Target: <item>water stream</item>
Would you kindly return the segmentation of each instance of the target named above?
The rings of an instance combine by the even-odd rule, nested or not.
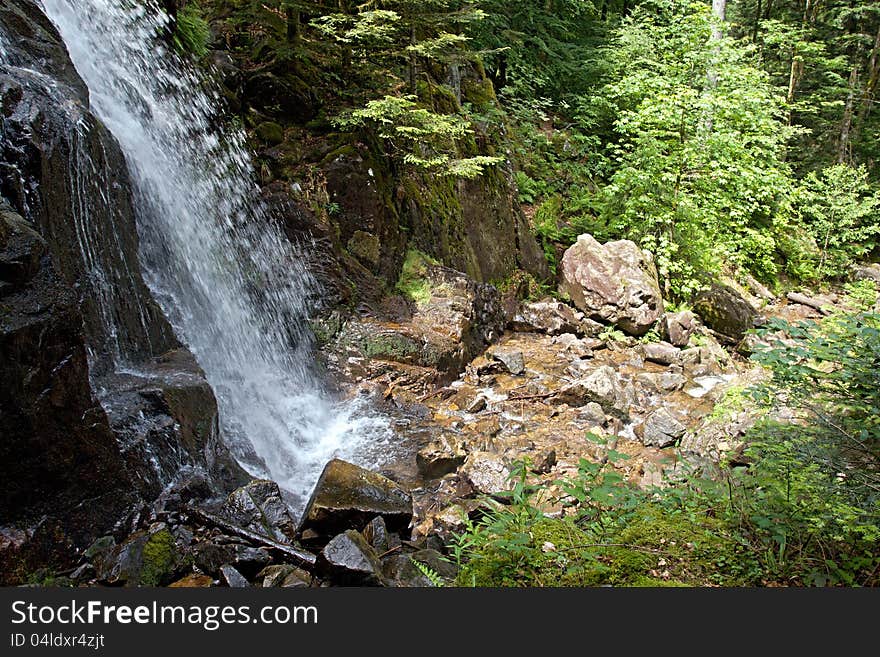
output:
[[[218,397],[224,439],[243,466],[256,476],[270,476],[293,496],[295,506],[307,496],[325,462],[333,455],[362,460],[389,436],[387,422],[360,409],[356,403],[336,401],[325,391],[313,369],[312,337],[308,327],[309,302],[319,292],[306,264],[309,244],[291,244],[261,204],[243,134],[218,118],[220,96],[207,77],[166,47],[159,37],[169,18],[158,9],[133,0],[41,0],[47,14],[61,32],[75,66],[89,88],[92,109],[121,144],[135,187],[141,263],[146,281],[182,341],[192,350]]]

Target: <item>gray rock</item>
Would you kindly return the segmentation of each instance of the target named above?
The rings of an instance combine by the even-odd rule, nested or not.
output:
[[[363,531],[364,536],[377,553],[381,554],[389,549],[389,537],[387,527],[382,516],[377,516],[370,521]]]
[[[227,543],[207,542],[196,545],[193,551],[193,558],[195,565],[204,572],[215,576],[219,575],[221,567],[226,564],[232,565],[248,576],[252,577],[270,563],[272,559],[269,553],[263,548],[256,548],[239,543]]]
[[[655,343],[650,343],[643,345],[642,349],[646,360],[660,364],[667,365],[678,364],[681,360],[681,350],[669,343],[665,342],[659,342]]]
[[[534,302],[525,302],[521,304],[509,325],[512,330],[527,332],[536,332],[550,335],[573,334],[584,336],[594,336],[601,332],[602,325],[585,317],[583,313],[576,310],[569,305],[549,298]]]
[[[120,544],[96,557],[95,564],[96,577],[101,583],[109,585],[140,586],[157,586],[170,583],[179,565],[177,553],[173,537],[163,523],[157,523],[148,530],[133,534]]]
[[[631,384],[624,383],[614,369],[606,365],[598,368],[587,376],[565,385],[556,396],[558,400],[573,406],[580,406],[590,402],[595,402],[600,405],[604,412],[621,417],[626,417],[635,401],[635,391]]]
[[[595,402],[589,402],[581,408],[579,417],[587,422],[591,422],[596,425],[602,425],[606,422],[607,418],[606,414],[601,405]]]
[[[880,285],[880,264],[873,263],[869,264],[857,265],[853,267],[853,275],[856,280],[871,280]]]
[[[682,374],[678,372],[669,372],[668,371],[660,374],[658,378],[658,386],[660,390],[667,392],[671,392],[683,389],[687,382],[687,378]]]
[[[492,494],[508,491],[513,488],[513,482],[509,481],[510,471],[500,455],[487,452],[478,452],[469,454],[464,464],[459,471],[461,476],[477,493]]]
[[[253,480],[246,485],[235,490],[226,499],[221,509],[221,514],[238,526],[280,541],[286,541],[293,538],[296,532],[296,525],[287,505],[284,501],[277,483],[267,480]]]
[[[364,527],[373,517],[382,516],[391,532],[406,529],[413,517],[412,495],[397,483],[383,476],[342,460],[334,459],[327,464],[306,507],[300,530],[310,529],[320,536],[333,536],[350,527]]]
[[[227,564],[220,567],[220,577],[221,581],[231,588],[246,588],[250,587],[248,580],[232,566]]]
[[[489,354],[492,358],[502,363],[509,373],[516,376],[523,374],[525,370],[525,361],[522,351],[511,351],[499,349],[495,349]]]
[[[660,408],[652,413],[643,424],[636,428],[636,433],[644,445],[662,448],[671,446],[684,436],[687,428],[665,408]]]
[[[562,259],[560,293],[568,296],[578,308],[593,320],[616,325],[624,331],[633,335],[644,335],[663,313],[663,305],[656,269],[651,255],[643,251],[633,242],[625,240],[601,244],[588,234],[580,235],[577,242],[566,251]]]
[[[381,564],[374,550],[360,533],[354,530],[348,530],[336,536],[327,544],[321,554],[321,563],[328,576],[338,583],[345,585],[381,585],[383,581]]]

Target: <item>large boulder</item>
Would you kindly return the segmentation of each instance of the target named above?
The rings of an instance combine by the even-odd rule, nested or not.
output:
[[[493,286],[475,282],[463,273],[441,266],[430,265],[423,269],[423,283],[430,296],[416,305],[411,317],[392,322],[366,317],[349,320],[337,335],[335,351],[348,359],[353,358],[384,361],[435,369],[448,378],[457,374],[476,356],[502,335],[505,321],[499,293]]]
[[[734,288],[718,283],[712,283],[708,288],[698,293],[694,302],[694,310],[703,322],[707,326],[717,333],[727,337],[734,341],[742,340],[746,331],[753,328],[757,312],[753,306],[740,294]]]
[[[413,516],[412,495],[395,482],[379,474],[335,458],[326,465],[309,501],[300,524],[300,531],[310,530],[320,536],[332,536],[351,528],[364,528],[375,516],[382,516],[390,532],[407,528]]]
[[[656,270],[652,256],[628,240],[609,242],[603,245],[588,234],[583,234],[565,253],[562,259],[560,293],[569,297],[575,305],[591,319],[616,325],[624,331],[636,336],[645,334],[663,313],[663,303]]]

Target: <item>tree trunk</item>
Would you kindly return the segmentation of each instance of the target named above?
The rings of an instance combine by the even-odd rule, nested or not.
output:
[[[723,36],[723,24],[726,18],[726,10],[727,0],[712,0],[712,9],[713,17],[717,20],[713,23],[712,34],[713,40],[721,40]]]
[[[411,92],[413,95],[417,95],[417,59],[415,51],[410,51],[409,60],[409,79]],[[415,22],[413,22],[411,26],[410,35],[410,46],[414,47],[417,42],[417,38]]]
[[[854,139],[853,129],[857,99],[861,96],[860,83],[863,52],[863,43],[859,40],[851,53],[851,69],[848,84],[848,89],[843,114],[840,125],[837,158],[838,164],[846,164],[851,162],[851,145]],[[848,22],[848,33],[853,36],[859,33],[860,27],[857,19],[854,15]]]
[[[295,46],[299,45],[301,38],[301,32],[302,28],[301,23],[301,13],[299,8],[294,6],[288,5],[286,9],[287,33],[287,38],[289,43]]]
[[[757,0],[757,6],[756,4],[755,14],[752,33],[752,41],[757,42],[762,10],[762,0]]]
[[[837,160],[838,164],[845,164],[850,162],[853,120],[856,92],[859,82],[859,66],[857,61],[852,68],[849,79],[849,88],[844,107],[844,113],[841,121],[840,134],[838,146]]]
[[[857,132],[867,119],[876,100],[876,94],[880,77],[880,27],[878,27],[874,45],[869,60],[865,88],[862,97],[857,126]]]

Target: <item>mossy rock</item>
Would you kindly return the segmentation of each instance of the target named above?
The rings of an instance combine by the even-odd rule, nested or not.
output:
[[[275,122],[267,121],[259,124],[256,128],[256,134],[263,142],[274,145],[281,144],[284,140],[284,131],[281,125]]]
[[[363,263],[373,266],[378,264],[380,256],[380,243],[378,237],[370,233],[360,230],[356,230],[348,242],[347,247],[348,251]]]
[[[140,579],[140,584],[146,586],[157,586],[168,582],[174,570],[177,559],[175,541],[169,530],[164,528],[150,535],[143,548],[142,560],[143,564]]]

